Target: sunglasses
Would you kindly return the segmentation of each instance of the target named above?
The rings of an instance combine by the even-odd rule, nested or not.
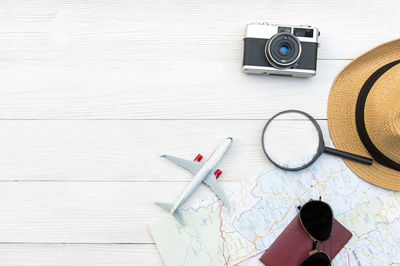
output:
[[[313,241],[312,251],[308,254],[311,254],[302,262],[301,266],[331,266],[331,261],[328,255],[324,252],[317,250],[317,243],[326,241],[330,238],[333,225],[333,213],[331,207],[320,199],[319,201],[310,201],[301,207],[299,216],[300,221],[303,227],[307,233]]]

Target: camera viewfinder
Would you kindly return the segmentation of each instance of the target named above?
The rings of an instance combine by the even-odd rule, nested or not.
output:
[[[293,34],[298,37],[308,37],[312,38],[313,36],[313,29],[296,28],[294,28],[294,30]]]
[[[278,33],[284,32],[289,33],[291,33],[291,27],[278,27]]]

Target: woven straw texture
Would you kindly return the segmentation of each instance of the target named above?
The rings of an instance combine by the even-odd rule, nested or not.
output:
[[[344,68],[337,76],[332,86],[328,102],[328,122],[330,134],[334,144],[338,149],[365,156],[370,157],[358,136],[355,119],[356,102],[361,88],[370,75],[382,66],[393,61],[400,59],[400,38],[381,45],[360,56]],[[372,88],[367,98],[364,114],[367,132],[375,146],[386,156],[395,161],[400,163],[400,66],[398,64],[381,76]],[[393,190],[400,191],[400,171],[393,170],[374,161],[372,166],[363,165],[354,161],[345,160],[346,164],[355,174],[374,185]]]

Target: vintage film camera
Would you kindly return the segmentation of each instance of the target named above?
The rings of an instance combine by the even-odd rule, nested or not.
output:
[[[246,26],[244,41],[244,48],[242,68],[243,72],[247,73],[284,75],[302,77],[308,77],[316,75],[318,40],[319,33],[318,29],[308,26],[275,25],[266,23],[253,23]]]

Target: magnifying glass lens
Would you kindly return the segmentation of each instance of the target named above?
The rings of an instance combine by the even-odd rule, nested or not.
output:
[[[308,166],[319,156],[320,150],[320,140],[319,131],[310,119],[305,115],[295,112],[284,112],[277,115],[270,120],[264,129],[263,140],[263,147],[265,153],[272,163],[281,168],[288,170],[299,170]]]

